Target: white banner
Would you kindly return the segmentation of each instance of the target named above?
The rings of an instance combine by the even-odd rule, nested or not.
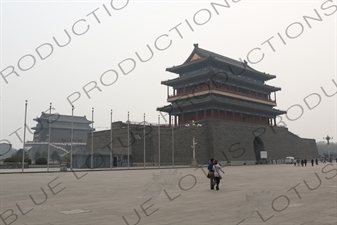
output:
[[[267,151],[261,151],[260,154],[261,158],[267,158]]]

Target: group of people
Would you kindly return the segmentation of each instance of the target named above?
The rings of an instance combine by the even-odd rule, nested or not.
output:
[[[293,162],[295,167],[296,166],[296,163],[299,167],[301,163],[301,166],[306,166],[307,164],[307,160],[305,159],[301,159],[301,161],[298,157],[296,161],[295,159]],[[325,159],[321,159],[321,162],[325,164],[326,162],[330,162],[331,164],[332,160],[331,158],[329,159],[323,158]],[[318,165],[318,159],[316,158],[317,159],[312,159],[311,162],[312,166],[314,166],[314,164]],[[336,159],[336,164],[337,162],[337,157]]]
[[[221,175],[220,174],[220,170],[222,173],[226,173],[220,168],[222,167],[218,164],[218,160],[212,158],[209,163],[208,166],[208,176],[210,180],[210,189],[213,190],[215,186],[216,190],[219,190],[220,179],[222,179]]]
[[[327,158],[329,159],[325,158],[322,158],[321,161],[323,164],[327,164],[325,163],[328,162],[332,163],[332,158]],[[336,158],[336,164],[337,162],[337,156]]]
[[[300,163],[302,167],[307,165],[307,159],[301,159],[301,161],[298,157],[297,160],[294,160],[294,166],[296,166],[296,163],[299,167],[300,165]],[[314,166],[314,164],[318,165],[318,160],[316,157],[315,161],[313,158],[311,161],[312,166]]]
[[[211,158],[208,165],[208,177],[210,180],[210,189],[214,191],[214,187],[216,190],[220,190],[219,189],[220,180],[222,179],[220,172],[225,173],[221,168],[221,167],[218,162],[218,160]],[[297,163],[298,167],[301,164],[302,167],[307,165],[307,159],[301,159],[297,158],[298,159],[293,161],[295,167]],[[317,159],[312,159],[311,162],[312,166],[314,166],[314,164],[318,165],[318,159],[316,158]],[[336,164],[337,162],[337,157],[336,159]],[[325,159],[324,163],[326,161]]]

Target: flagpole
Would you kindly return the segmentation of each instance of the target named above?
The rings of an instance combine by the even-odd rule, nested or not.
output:
[[[71,143],[70,158],[70,169],[72,169],[73,161],[72,163],[73,159],[72,161],[73,147],[73,117],[74,107],[72,104],[72,109],[71,124]]]
[[[49,171],[49,164],[50,150],[51,134],[51,124],[50,120],[51,114],[52,103],[50,103],[49,112],[49,116],[48,125],[49,131],[48,146],[47,161],[47,171]]]
[[[110,140],[110,171],[112,168],[112,163],[113,165],[112,156],[112,120],[113,110],[111,110],[110,125],[111,125]]]
[[[129,128],[130,130],[129,125],[129,113],[128,111],[128,115],[127,119],[128,117],[127,123],[128,123],[127,127],[128,137],[128,154],[127,158],[128,170],[129,168],[129,155],[130,147],[130,143],[129,138],[130,140],[129,133]]]
[[[93,169],[93,143],[94,139],[93,137],[93,133],[94,127],[93,129],[94,123],[94,108],[92,108],[92,129],[91,136],[92,134],[91,149],[91,169]]]
[[[26,124],[27,110],[27,106],[28,102],[26,99],[25,104],[25,110],[24,125],[24,135],[23,144],[22,159],[22,172],[24,172],[24,167],[25,151],[25,147],[26,131]]]
[[[143,151],[144,151],[143,155],[144,159],[144,169],[145,167],[146,162],[145,155],[145,112],[144,114],[144,132],[143,136],[144,140],[144,147]]]
[[[160,115],[158,115],[158,163],[160,169]]]
[[[172,167],[174,167],[174,138],[173,125],[174,127],[173,121],[173,117],[172,120],[172,124],[171,122],[172,130]]]

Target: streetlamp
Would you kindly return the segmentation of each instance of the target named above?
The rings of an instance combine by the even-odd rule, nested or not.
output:
[[[195,133],[196,127],[200,127],[203,125],[199,124],[195,124],[195,122],[196,121],[192,120],[191,124],[186,124],[185,127],[191,127],[192,135],[192,146],[191,146],[193,150],[193,156],[191,164],[191,166],[197,166],[197,161],[195,155],[195,146],[197,143],[195,139]]]
[[[47,171],[49,171],[49,166],[50,150],[51,134],[51,124],[50,120],[51,114],[52,103],[50,103],[49,111],[48,126],[48,131],[49,129],[48,136],[48,146],[47,161]]]
[[[110,124],[110,170],[111,170],[113,166],[112,149],[112,120],[113,110],[111,109]]]
[[[93,134],[94,128],[94,107],[92,107],[92,123],[91,136],[92,140],[91,141],[91,171],[93,168],[93,146],[94,138]]]
[[[146,154],[145,150],[146,146],[146,142],[145,137],[146,139],[145,135],[146,137],[145,129],[146,131],[145,126],[145,112],[144,114],[144,119],[143,123],[144,127],[144,132],[143,130],[144,134],[143,136],[144,140],[143,138],[144,143],[143,154],[143,158],[144,162],[142,163],[145,165],[143,165],[145,169],[146,159]]]
[[[26,100],[25,103],[25,110],[24,125],[24,138],[23,143],[22,158],[22,172],[24,172],[24,167],[25,153],[25,149],[26,133],[26,129],[27,125],[26,124],[27,112],[27,108],[28,100]],[[28,164],[28,161],[27,162]]]
[[[72,109],[71,122],[71,143],[70,158],[70,168],[72,171],[72,167],[73,163],[72,161],[73,147],[73,132],[74,134],[73,129],[73,120],[74,108],[75,110],[74,105],[72,105]]]
[[[329,142],[332,138],[333,140],[333,137],[329,137],[329,135],[325,136],[327,137],[323,137],[324,140],[327,140],[328,150],[329,162],[331,162],[330,155],[330,147]]]
[[[171,140],[172,144],[172,167],[174,167],[174,122],[173,124],[174,121],[172,116],[171,120],[172,122],[171,121],[171,126],[172,130],[171,131],[172,135],[171,133],[172,138],[172,142]]]
[[[130,150],[130,123],[129,116],[129,112],[128,110],[127,119],[127,125],[128,141],[128,151],[127,160],[128,170],[129,168],[129,164],[130,158],[129,160],[130,156],[129,158]]]
[[[160,117],[158,114],[158,165],[160,169]]]

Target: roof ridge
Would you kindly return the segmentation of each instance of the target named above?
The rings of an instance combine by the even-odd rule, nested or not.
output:
[[[198,49],[199,49],[206,52],[211,55],[213,54],[219,57],[229,59],[229,60],[241,63],[249,64],[248,63],[244,63],[246,62],[244,59],[244,62],[240,61],[236,60],[220,54],[215,52],[214,52],[201,48],[198,47]]]
[[[242,64],[243,66],[248,68],[256,72],[267,75],[275,77],[277,76],[273,75],[263,72],[260,71],[251,67],[246,60],[243,60],[243,63],[241,60],[237,60],[220,54],[215,52],[210,51],[202,48],[199,48],[198,46],[196,47],[197,51],[199,50],[203,51],[207,54],[212,55],[212,54],[216,56],[233,62]]]
[[[53,116],[53,115],[65,117],[72,117],[72,115],[68,115],[56,113],[53,113],[49,114],[51,113],[42,112],[42,114],[49,115]],[[85,114],[84,116],[79,116],[73,115],[73,117],[86,118]]]

